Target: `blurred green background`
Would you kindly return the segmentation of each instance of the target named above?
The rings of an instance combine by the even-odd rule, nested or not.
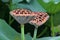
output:
[[[54,35],[59,36],[60,35],[59,32],[60,32],[60,30],[58,30],[56,31],[56,29],[59,29],[60,26],[57,25],[60,25],[60,1],[58,1],[59,3],[58,4],[54,4],[55,1],[51,1],[50,2],[48,1],[47,3],[43,2],[43,0],[37,0],[37,1],[31,0],[31,1],[26,1],[26,0],[20,2],[20,0],[17,1],[12,0],[12,3],[11,0],[9,0],[8,1],[7,0],[6,1],[4,0],[2,1],[2,0],[0,0],[0,19],[4,19],[11,27],[19,33],[21,33],[21,31],[19,27],[19,23],[16,22],[16,20],[15,20],[10,16],[9,12],[10,12],[10,10],[17,9],[17,8],[26,8],[32,10],[32,11],[47,12],[49,15],[50,17],[49,20],[47,22],[38,28],[37,37],[48,37],[48,36],[51,36],[51,20],[50,19],[51,19],[51,15],[53,15],[53,20],[52,23],[54,24],[53,26],[54,26],[55,29],[54,29],[54,31],[56,34]],[[31,36],[33,36],[34,28],[35,28],[34,26],[28,23],[27,24],[25,24],[25,34],[30,33]],[[14,20],[11,24],[9,24],[9,21],[12,21],[8,19],[11,17],[11,19],[13,19]],[[36,4],[38,3],[39,5]],[[37,6],[36,5],[37,5]]]

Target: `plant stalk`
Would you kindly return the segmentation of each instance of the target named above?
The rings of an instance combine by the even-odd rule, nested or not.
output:
[[[54,37],[55,36],[54,29],[53,17],[53,15],[51,15],[51,36]]]
[[[10,4],[9,2],[9,6],[10,12],[12,10],[12,6],[11,8],[12,4],[12,0],[9,0]],[[9,16],[9,25],[11,25],[14,20],[12,19],[10,15]]]
[[[36,40],[37,30],[37,29],[36,27],[34,31],[34,35],[32,39],[32,40]]]
[[[46,32],[47,28],[46,26],[45,29],[36,37],[40,37],[41,36]]]
[[[24,33],[24,24],[21,24],[21,39],[24,40],[25,40]]]

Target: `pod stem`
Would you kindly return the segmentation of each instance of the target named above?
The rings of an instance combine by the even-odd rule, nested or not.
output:
[[[24,33],[24,24],[21,24],[21,39],[24,40],[25,40]]]
[[[37,33],[37,29],[36,27],[34,31],[34,35],[32,39],[32,40],[36,40],[37,35],[36,37]]]
[[[52,37],[55,36],[54,29],[53,17],[53,15],[51,15],[51,35]]]

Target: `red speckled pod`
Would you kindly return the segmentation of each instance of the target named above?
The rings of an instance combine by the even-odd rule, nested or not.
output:
[[[10,11],[10,15],[14,17],[17,21],[18,23],[23,24],[27,23],[37,15],[33,12],[29,10],[25,9],[15,9],[17,10]]]
[[[36,26],[40,26],[46,22],[48,20],[49,16],[47,13],[41,12],[33,12],[38,15],[28,23],[32,24]]]

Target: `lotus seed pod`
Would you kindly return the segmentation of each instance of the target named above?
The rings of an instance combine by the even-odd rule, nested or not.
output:
[[[42,25],[43,24],[48,20],[49,16],[47,13],[41,12],[33,12],[38,15],[28,23],[33,24],[37,29],[37,27]]]
[[[23,24],[27,23],[37,15],[33,13],[35,12],[32,12],[32,11],[25,9],[15,9],[17,10],[10,11],[10,15],[15,19],[16,19],[17,22],[21,24]]]

